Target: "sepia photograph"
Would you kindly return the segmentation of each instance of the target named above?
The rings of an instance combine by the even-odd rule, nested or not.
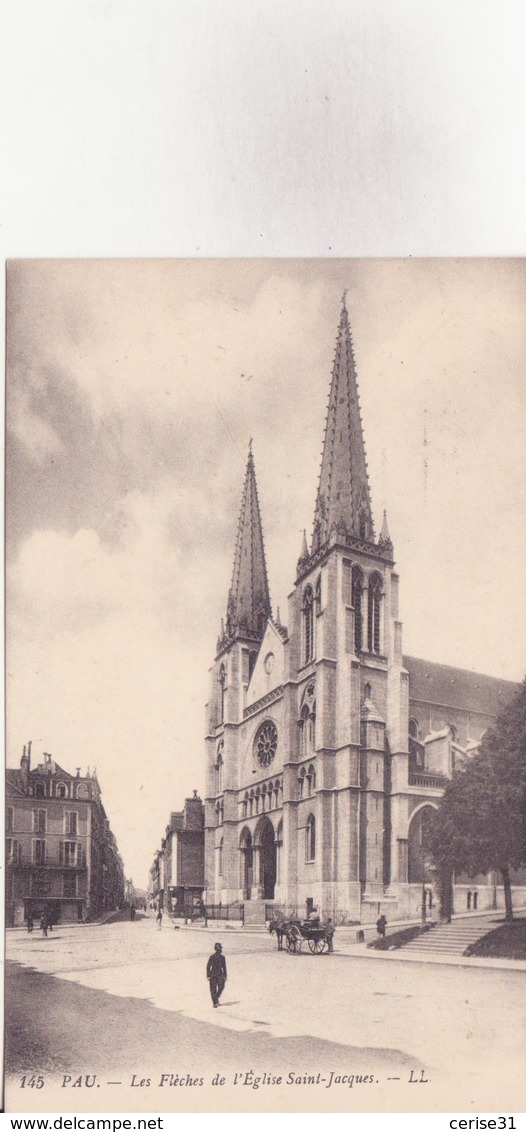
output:
[[[9,1112],[438,1112],[523,1111],[526,965],[526,442],[525,259],[180,259],[13,259],[7,264],[6,495],[6,1105]]]

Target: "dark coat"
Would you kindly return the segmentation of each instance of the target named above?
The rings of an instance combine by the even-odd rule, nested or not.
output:
[[[206,975],[208,979],[213,978],[222,978],[226,980],[227,976],[227,970],[225,956],[220,952],[214,951],[214,952],[207,961]]]

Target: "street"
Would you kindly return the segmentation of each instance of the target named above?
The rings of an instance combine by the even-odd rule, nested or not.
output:
[[[275,937],[215,929],[175,930],[168,921],[159,932],[153,920],[145,917],[129,924],[59,926],[46,938],[16,930],[7,933],[7,1111],[133,1110],[288,1109],[301,1111],[310,1107],[363,1111],[522,1109],[524,1105],[523,1058],[525,1031],[525,972],[408,962],[338,955],[338,940],[334,956],[277,952]],[[223,943],[229,975],[219,1010],[213,1010],[205,974],[206,960],[217,938]],[[44,1086],[28,1085],[32,1075],[42,1074]],[[212,1089],[214,1075],[225,1080]]]

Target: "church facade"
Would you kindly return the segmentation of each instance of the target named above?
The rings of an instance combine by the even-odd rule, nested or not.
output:
[[[336,921],[373,921],[382,910],[390,919],[418,914],[422,901],[437,902],[434,879],[426,853],[426,825],[456,764],[471,754],[499,709],[515,694],[515,684],[403,655],[398,605],[399,583],[385,512],[379,536],[375,534],[351,333],[344,300],[338,327],[312,540],[304,539],[289,604],[287,628],[272,615],[253,453],[249,450],[236,542],[232,582],[211,675],[206,737],[205,868],[208,903],[274,903],[301,914],[312,905]],[[458,907],[492,907],[496,898],[495,878],[483,877],[456,887]]]

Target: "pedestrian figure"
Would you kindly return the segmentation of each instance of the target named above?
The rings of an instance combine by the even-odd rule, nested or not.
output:
[[[226,984],[227,976],[226,960],[222,952],[222,946],[219,942],[214,945],[214,951],[207,961],[206,976],[209,981],[211,997],[215,1009],[220,1005],[219,1000]]]
[[[44,937],[47,937],[48,931],[48,922],[46,913],[43,913],[41,917],[40,926],[43,933]]]
[[[135,918],[135,908],[132,906],[130,909],[130,918],[131,922],[134,922]]]
[[[162,930],[162,910],[163,909],[159,908],[156,919],[157,921],[158,930]]]
[[[328,953],[333,953],[333,940],[335,928],[331,917],[327,918],[326,931],[326,937],[328,948]]]
[[[33,918],[31,914],[28,914],[27,919],[27,929],[28,933],[32,933],[33,932],[34,924]]]
[[[385,938],[387,923],[386,917],[382,914],[378,919],[376,925],[377,930],[378,934],[381,938]]]

